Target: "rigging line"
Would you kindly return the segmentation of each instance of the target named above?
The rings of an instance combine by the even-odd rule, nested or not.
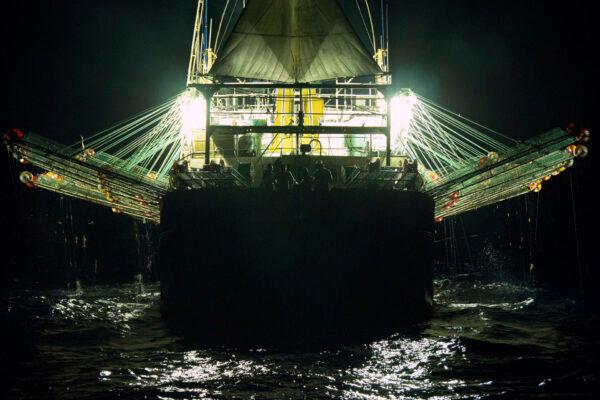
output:
[[[149,131],[144,131],[148,128],[152,131],[152,127],[158,125],[165,116],[158,116],[149,120],[149,118],[141,119],[134,125],[128,126],[126,131],[124,130],[120,130],[114,134],[107,135],[88,144],[88,148],[93,148],[97,151],[102,151],[107,152],[116,151],[115,155],[123,151],[125,148],[119,149],[115,147],[125,141],[129,141],[127,146],[131,146],[132,143],[147,135]],[[137,133],[141,133],[140,137]]]
[[[208,36],[207,49],[210,49],[212,41],[212,23],[213,19],[211,18],[210,17],[209,27]]]
[[[98,132],[86,137],[90,146],[92,144],[91,140],[101,135],[109,133],[111,131],[116,130],[123,126],[127,124],[131,125],[138,119],[146,118],[147,115],[149,115],[160,112],[160,109],[166,109],[182,94],[180,93],[166,100],[164,103],[154,106],[148,108],[123,120],[118,122],[111,126]],[[80,141],[78,141],[66,147],[76,147],[80,145]]]
[[[145,132],[141,135],[133,140],[115,154],[120,154],[124,155],[129,153],[132,150],[134,150],[130,157],[135,157],[155,145],[155,141],[160,139],[164,136],[169,134],[169,130],[172,124],[173,116],[169,115],[160,121],[157,125],[153,126],[150,130]],[[114,147],[116,143],[111,146]]]
[[[532,238],[531,221],[531,217],[529,204],[529,200],[530,196],[524,196],[525,212],[526,212],[528,224],[527,225],[528,238],[529,252],[529,256],[530,272],[532,272],[533,260],[533,251]]]
[[[148,167],[148,162],[153,162],[149,169],[153,170],[154,168],[161,159],[168,147],[172,150],[172,145],[180,149],[181,143],[177,134],[175,135],[171,135],[162,139],[162,142],[155,146],[146,150],[146,154],[145,154],[136,162],[144,162],[144,166]],[[178,125],[178,121],[174,121],[174,125]],[[159,168],[163,167],[162,163]]]
[[[156,148],[157,145],[160,146],[156,141],[173,135],[172,130],[178,130],[180,126],[180,115],[177,114],[177,110],[171,110],[158,124],[149,131],[145,133],[131,143],[139,148],[131,154],[128,161],[134,160],[139,158],[140,154],[146,154],[151,149]],[[124,156],[129,152],[129,148],[124,154],[125,148],[118,152]]]
[[[386,62],[387,72],[391,71],[390,60],[389,39],[389,4],[386,0],[386,15],[385,19],[386,29],[385,38],[386,36],[386,42],[385,46],[386,50]]]
[[[417,103],[415,106],[416,116],[421,119],[421,121],[425,126],[427,130],[437,143],[439,147],[443,149],[447,154],[451,152],[453,153],[457,160],[463,161],[465,155],[459,155],[454,147],[458,148],[459,146],[456,139],[449,136],[444,130],[439,127],[435,127],[435,124],[439,125],[435,119],[421,107],[421,103]],[[445,148],[443,142],[438,139],[438,136],[442,136],[442,140],[445,136],[446,142]],[[434,125],[434,129],[438,130],[438,135],[435,135],[430,125]],[[454,146],[448,145],[447,142],[451,142]]]
[[[417,102],[416,107],[418,114],[423,120],[427,120],[428,130],[432,135],[433,133],[428,125],[432,125],[436,131],[448,141],[453,143],[457,141],[449,136],[447,132],[444,131],[437,120],[429,113],[426,110],[425,106],[421,102]],[[459,159],[464,158],[464,155],[460,156],[456,151],[458,148],[458,144],[456,149],[451,146],[447,145],[450,151],[453,151],[454,155]]]
[[[159,125],[166,116],[164,115],[151,119],[138,120],[140,121],[132,126],[126,131],[121,132],[117,135],[111,135],[99,140],[95,143],[93,145],[97,150],[106,151],[113,148],[122,141],[131,139],[135,141],[136,140],[147,135],[153,131],[154,127]],[[145,131],[146,127],[151,129],[149,131]],[[137,136],[139,132],[142,132],[140,136]],[[88,147],[92,146],[90,143]]]
[[[489,149],[484,147],[471,138],[468,137],[468,133],[463,132],[462,134],[450,126],[446,125],[446,121],[440,120],[436,123],[442,128],[440,132],[443,133],[447,140],[458,149],[464,152],[460,158],[463,160],[473,157],[480,157],[489,153]],[[494,150],[498,149],[492,148]]]
[[[375,52],[376,49],[376,38],[373,21],[369,4],[369,0],[365,0],[366,7],[370,23],[371,28],[372,38],[373,48]]]
[[[445,161],[441,157],[434,155],[432,157],[429,146],[420,142],[413,138],[412,143],[416,146],[409,146],[409,155],[415,154],[413,158],[418,160],[422,162],[426,161],[430,169],[445,174],[449,172],[444,164]]]
[[[577,225],[575,203],[573,185],[572,173],[573,172],[569,171],[569,178],[571,195],[571,199],[573,219],[575,239],[578,270],[580,289],[582,296],[584,295],[583,274],[580,253],[579,238]]]
[[[457,271],[456,270],[457,266],[457,255],[456,240],[455,227],[455,223],[454,219],[450,219],[452,220],[449,220],[450,229],[451,241],[450,240],[451,246],[451,257],[453,270]]]
[[[488,136],[478,131],[471,127],[448,114],[441,111],[431,106],[424,103],[426,107],[432,115],[437,115],[440,120],[444,120],[449,124],[454,126],[458,129],[464,131],[464,133],[478,139],[482,142],[492,146],[496,149],[508,149],[508,147]]]
[[[136,148],[140,148],[135,145],[139,145],[141,141],[142,143],[144,138],[148,138],[149,141],[153,131],[143,132],[138,138],[132,138],[137,134],[153,124],[154,123],[149,123],[136,129],[126,136],[119,138],[116,140],[103,144],[102,148],[97,147],[100,150],[108,153],[114,150],[113,156],[120,158],[124,158]],[[132,140],[127,144],[120,148],[115,148],[120,144],[128,140]]]
[[[537,244],[537,240],[538,226],[539,217],[540,197],[540,192],[537,192],[536,205],[535,227],[534,234],[534,244],[538,245]]]
[[[449,115],[442,112],[434,108],[430,108],[431,114],[433,115],[437,115],[439,119],[455,127],[464,133],[465,137],[469,137],[477,142],[472,142],[482,149],[484,149],[486,153],[491,150],[502,152],[509,151],[510,147],[505,145],[492,137],[481,132]],[[490,146],[491,148],[485,148],[482,146]]]
[[[450,167],[454,167],[455,164],[461,161],[452,158],[443,147],[440,142],[435,139],[435,136],[431,136],[424,134],[420,128],[423,122],[414,120],[411,124],[415,129],[416,132],[413,131],[413,135],[409,136],[409,144],[421,145],[425,150],[430,152],[430,155],[444,161]]]
[[[469,119],[442,106],[422,96],[415,93],[416,97],[429,104],[455,116],[466,121],[484,129],[488,131],[498,135],[514,143],[521,143],[521,141],[515,139],[501,133],[485,126]]]
[[[449,124],[453,124],[456,128],[463,131],[465,135],[469,136],[473,139],[477,140],[481,143],[478,144],[474,143],[486,153],[490,150],[485,148],[481,144],[490,146],[493,150],[501,152],[506,152],[510,150],[510,147],[504,145],[498,141],[493,139],[489,136],[482,133],[446,114],[441,113],[437,110],[431,108],[431,113],[437,115],[441,120],[445,121]]]
[[[448,230],[448,220],[444,220],[444,244],[445,248],[446,264],[446,268],[449,268],[450,261],[449,254],[449,245],[448,241],[449,237]]]
[[[223,20],[227,11],[230,1],[231,0],[227,0],[222,13],[217,31],[216,37],[214,43],[214,48],[217,48],[219,43],[219,38],[222,26]]]
[[[385,27],[385,23],[384,4],[384,0],[380,0],[381,23],[381,49],[385,48],[385,34],[386,36]]]
[[[452,163],[439,154],[431,154],[431,146],[426,143],[418,141],[413,138],[411,149],[412,150],[421,154],[422,155],[416,158],[420,161],[427,160],[429,164],[434,168],[430,168],[438,172],[438,174],[448,174],[452,167]]]
[[[466,124],[439,110],[426,103],[425,102],[425,106],[431,114],[437,115],[440,120],[444,120],[447,124],[454,125],[458,130],[463,130],[465,135],[470,136],[479,140],[485,144],[492,146],[494,150],[501,151],[506,151],[511,149],[490,137],[474,129]],[[487,149],[484,149],[481,145],[476,145],[486,152],[487,152]]]
[[[448,174],[453,168],[453,160],[449,159],[443,154],[434,149],[435,143],[432,143],[428,137],[424,135],[417,137],[417,135],[413,135],[409,140],[409,144],[408,149],[411,150],[418,151],[421,155],[415,158],[421,161],[427,160],[429,165],[431,165],[433,170],[435,170],[439,173]],[[412,123],[416,125],[416,122]]]
[[[19,175],[19,162],[12,157],[11,154],[7,154],[7,161],[9,168],[10,184],[13,189],[12,197],[16,200],[20,200],[21,196],[21,189],[18,185],[18,178],[15,176]]]
[[[228,31],[229,27],[238,4],[239,0],[235,0],[237,1],[235,2],[231,13],[230,14],[226,25],[223,34],[224,36]],[[221,45],[219,42],[218,45],[216,43],[215,49],[217,54],[220,49]],[[244,6],[245,8],[245,3]]]
[[[363,13],[359,3],[359,0],[355,0],[356,4],[357,7],[367,35],[367,37],[368,39],[370,35],[369,32]],[[371,45],[372,47],[373,45],[373,44],[371,40],[369,41]],[[375,52],[375,47],[373,47],[373,52]]]
[[[191,57],[188,66],[188,72],[187,76],[188,84],[192,77],[194,77],[198,69],[200,62],[201,61],[197,59],[202,57],[202,50],[201,35],[200,31],[202,27],[202,15],[204,11],[204,1],[199,0],[196,10],[195,22],[194,23],[194,28],[190,52]],[[198,48],[198,53],[194,52]]]

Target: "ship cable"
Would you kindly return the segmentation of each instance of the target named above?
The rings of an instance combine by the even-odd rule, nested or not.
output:
[[[239,0],[236,0],[233,7],[231,12],[230,13],[228,20],[226,24],[225,29],[223,32],[224,37],[225,36],[229,30],[229,27],[235,13]],[[217,55],[219,51],[221,46],[221,42],[215,42],[215,52]]]
[[[585,298],[585,294],[583,280],[583,269],[580,256],[580,250],[577,224],[575,204],[575,201],[573,185],[572,173],[573,172],[569,171],[569,179],[570,185],[571,199],[573,222],[575,239],[578,270],[579,282],[581,296]]]
[[[354,0],[356,1],[356,5],[360,15],[366,34],[368,39],[370,39],[370,35],[369,30],[367,26],[365,18],[363,14],[362,9],[360,5],[359,0]],[[372,40],[369,40],[369,44],[373,47],[373,52],[377,51],[376,50]]]

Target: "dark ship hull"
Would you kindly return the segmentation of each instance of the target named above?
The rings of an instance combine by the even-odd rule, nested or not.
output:
[[[402,191],[335,190],[325,193],[275,192],[256,190],[215,190],[174,191],[165,197],[161,217],[162,230],[159,251],[163,313],[168,319],[191,329],[200,336],[217,338],[224,342],[271,342],[281,340],[327,340],[342,341],[385,334],[427,316],[432,305],[432,255],[434,202],[422,193]]]

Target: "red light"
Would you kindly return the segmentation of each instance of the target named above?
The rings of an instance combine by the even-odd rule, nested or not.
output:
[[[18,129],[14,128],[10,131],[16,136],[17,139],[22,139],[24,135],[22,131]]]
[[[24,135],[22,131],[16,128],[13,128],[3,135],[3,140],[6,144],[10,144],[20,140],[24,137]]]

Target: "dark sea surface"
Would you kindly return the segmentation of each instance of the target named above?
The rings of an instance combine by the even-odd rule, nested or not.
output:
[[[600,320],[576,302],[548,291],[512,282],[486,280],[467,274],[435,279],[436,305],[433,317],[427,322],[384,339],[362,344],[323,349],[250,349],[208,348],[176,334],[161,320],[159,308],[159,286],[139,284],[85,288],[71,291],[14,291],[2,300],[2,398],[67,398],[71,399],[142,398],[181,399],[186,398],[245,399],[445,399],[600,398]]]

